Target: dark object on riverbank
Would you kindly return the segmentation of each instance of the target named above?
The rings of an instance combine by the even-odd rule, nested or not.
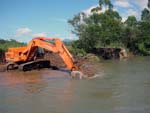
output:
[[[0,49],[0,64],[4,64],[5,62],[5,51],[4,51]]]
[[[4,51],[0,49],[0,72],[4,72],[5,71],[5,67],[4,64],[6,63],[5,56],[5,51]]]
[[[127,54],[125,49],[119,48],[95,48],[94,47],[93,52],[99,56],[100,56],[105,59],[117,59],[125,57],[127,57]]]

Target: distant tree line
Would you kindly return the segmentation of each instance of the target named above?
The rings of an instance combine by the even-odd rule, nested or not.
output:
[[[8,48],[13,47],[18,47],[26,45],[27,44],[23,43],[17,41],[13,39],[8,40],[0,39],[0,51],[6,51]]]
[[[72,49],[77,50],[81,50],[87,52],[92,52],[93,48],[108,47],[116,47],[125,48],[129,50],[131,52],[135,54],[146,55],[150,55],[150,0],[148,0],[148,8],[143,9],[142,13],[141,18],[140,20],[137,20],[135,16],[130,16],[123,22],[121,17],[118,12],[113,10],[113,5],[110,0],[99,0],[99,6],[91,10],[91,15],[86,16],[86,14],[82,12],[74,16],[72,19],[68,20],[68,21],[73,27],[73,31],[71,31],[79,37],[80,38],[72,43]],[[99,13],[102,9],[103,7],[107,7],[107,10],[103,13]]]

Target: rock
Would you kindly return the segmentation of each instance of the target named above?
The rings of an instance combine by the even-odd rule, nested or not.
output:
[[[94,54],[90,54],[92,53],[88,54],[84,57],[90,61],[95,62],[96,62],[100,61],[99,57]]]
[[[127,58],[128,56],[127,52],[123,47],[119,53],[119,55],[120,59]]]
[[[72,71],[71,73],[71,77],[74,79],[83,79],[88,77],[81,72],[79,71]]]

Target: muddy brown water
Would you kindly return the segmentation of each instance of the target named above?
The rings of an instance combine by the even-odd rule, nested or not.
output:
[[[0,72],[0,113],[150,113],[150,57],[136,57],[138,58],[133,58],[126,60],[118,60],[102,61],[103,67],[99,67],[98,77],[94,79],[88,80],[72,80],[67,72],[54,71],[50,70],[46,70],[27,72]]]

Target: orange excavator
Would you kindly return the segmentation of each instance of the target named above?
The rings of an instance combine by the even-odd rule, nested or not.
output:
[[[47,51],[55,53],[59,53],[58,54],[62,59],[66,65],[66,68],[72,71],[74,71],[78,70],[78,66],[75,63],[73,57],[63,43],[59,38],[52,38],[40,37],[36,37],[38,38],[33,38],[25,47],[9,48],[8,50],[5,54],[7,63],[6,68],[7,70],[20,69],[18,70],[28,71],[28,70],[40,68],[45,67],[49,67],[50,65],[50,60],[40,59],[36,59],[37,55],[38,48],[41,48]]]

